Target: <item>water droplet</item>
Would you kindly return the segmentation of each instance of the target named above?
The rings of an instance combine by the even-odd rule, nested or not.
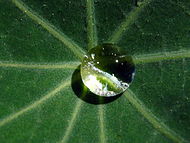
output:
[[[122,93],[128,88],[134,77],[135,71],[135,66],[133,62],[132,57],[123,52],[122,49],[112,44],[102,44],[90,50],[87,55],[86,54],[81,65],[81,74],[82,80],[86,87],[88,87],[91,92],[97,95],[106,97],[115,96]]]

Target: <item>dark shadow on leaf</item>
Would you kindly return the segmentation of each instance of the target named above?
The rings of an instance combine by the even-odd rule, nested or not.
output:
[[[84,84],[81,77],[80,70],[80,66],[81,66],[80,64],[74,72],[72,76],[72,83],[71,85],[74,92],[77,97],[88,103],[97,105],[100,104],[104,104],[109,103],[115,100],[121,96],[122,94],[117,95],[112,97],[105,97],[99,96],[91,92]]]

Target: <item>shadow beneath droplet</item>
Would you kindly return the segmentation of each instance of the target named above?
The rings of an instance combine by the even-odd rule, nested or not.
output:
[[[80,64],[74,72],[72,76],[72,81],[71,85],[74,92],[77,97],[88,103],[97,105],[100,104],[104,104],[109,103],[115,100],[121,96],[122,94],[117,95],[112,97],[105,97],[99,96],[91,92],[84,84],[81,77],[80,70],[80,66],[81,66]]]

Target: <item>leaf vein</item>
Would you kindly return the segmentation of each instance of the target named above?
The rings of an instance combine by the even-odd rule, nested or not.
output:
[[[181,50],[177,51],[167,52],[162,52],[153,54],[149,54],[139,55],[133,56],[134,62],[137,64],[149,63],[162,61],[165,60],[171,60],[186,58],[190,58],[190,50]]]
[[[78,100],[74,109],[72,113],[71,119],[68,126],[62,139],[60,143],[66,143],[68,140],[71,133],[76,122],[77,116],[80,112],[82,105],[82,101],[80,100]]]
[[[87,31],[88,45],[88,49],[90,49],[96,46],[97,46],[98,39],[97,36],[96,22],[95,15],[94,0],[86,0],[87,10]]]
[[[46,64],[36,63],[25,63],[27,62],[23,63],[14,62],[6,61],[0,61],[0,67],[15,68],[33,69],[73,69],[77,67],[80,63],[79,62],[75,62],[59,63],[61,64],[57,63],[48,64],[44,63]]]
[[[82,59],[85,52],[82,49],[82,48],[78,45],[71,39],[59,30],[54,26],[40,16],[32,10],[21,1],[19,0],[12,0],[12,1],[16,6],[33,20],[37,23],[39,24],[44,28],[56,38],[59,40],[69,48],[79,59]]]
[[[178,134],[171,129],[161,121],[146,107],[145,106],[137,97],[131,90],[127,90],[129,91],[125,92],[125,96],[131,104],[135,107],[137,111],[141,113],[153,126],[156,129],[170,139],[176,143],[184,143],[188,142],[184,139]]]
[[[99,116],[99,120],[100,130],[100,142],[102,143],[106,143],[105,129],[104,123],[105,125],[104,118],[104,113],[103,106],[100,105],[99,108],[99,113],[98,111]]]
[[[129,29],[132,24],[136,21],[140,14],[143,10],[152,0],[144,0],[141,4],[140,6],[136,7],[130,12],[126,18],[115,30],[108,40],[109,42],[113,43],[117,43],[121,38],[125,31]]]
[[[70,84],[70,80],[66,79],[66,80],[62,82],[54,89],[50,91],[44,96],[38,100],[23,108],[21,110],[11,114],[3,119],[0,120],[0,127],[1,127],[15,119],[24,114],[36,108],[47,101],[49,99],[53,97],[59,92]]]

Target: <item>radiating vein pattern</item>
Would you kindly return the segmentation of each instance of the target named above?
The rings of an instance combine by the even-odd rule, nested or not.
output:
[[[139,112],[153,125],[153,127],[159,131],[174,142],[177,143],[186,143],[188,142],[179,135],[172,130],[161,121],[147,108],[145,106],[136,96],[131,90],[127,90],[129,91],[125,92],[125,96],[128,100],[137,110]]]
[[[75,124],[76,120],[78,116],[77,115],[79,114],[82,107],[82,100],[78,100],[72,113],[71,120],[70,119],[69,124],[67,128],[63,137],[63,138],[60,143],[66,143],[67,142],[72,131]]]
[[[87,10],[87,31],[88,45],[88,49],[90,49],[96,46],[97,46],[98,39],[97,38],[97,33],[96,24],[95,15],[94,0],[86,0]]]
[[[186,58],[190,58],[190,50],[180,50],[178,51],[166,52],[162,52],[153,54],[149,54],[141,55],[133,56],[133,59],[136,64],[145,63],[149,63],[161,61],[166,60],[179,59]]]
[[[100,132],[100,143],[106,143],[105,129],[105,128],[104,124],[105,126],[104,118],[104,110],[103,105],[100,105],[98,109],[99,111],[98,112],[99,116],[99,120]]]
[[[14,62],[4,61],[0,61],[0,67],[13,68],[17,68],[21,69],[19,68],[28,69],[73,69],[77,67],[80,63],[78,62],[73,62],[61,63],[57,64],[59,63],[50,63],[46,64],[36,63],[22,63]]]
[[[0,119],[0,127],[1,127],[15,119],[24,114],[36,108],[47,101],[49,99],[53,97],[59,92],[66,87],[70,85],[70,79],[66,79],[66,80],[62,82],[54,89],[50,91],[44,96],[38,100],[23,108],[17,112],[13,113],[10,115],[2,119]]]
[[[24,4],[22,1],[18,0],[12,0],[12,1],[19,9],[25,13],[32,19],[37,23],[39,24],[55,37],[65,44],[78,58],[82,59],[85,52],[82,49],[82,48],[73,41],[63,33],[47,21],[45,20],[40,16]]]
[[[129,29],[132,24],[136,21],[140,14],[143,10],[152,0],[145,0],[139,5],[141,6],[136,7],[127,15],[125,20],[119,25],[113,33],[108,40],[109,42],[113,43],[117,43],[121,38],[124,32]]]

